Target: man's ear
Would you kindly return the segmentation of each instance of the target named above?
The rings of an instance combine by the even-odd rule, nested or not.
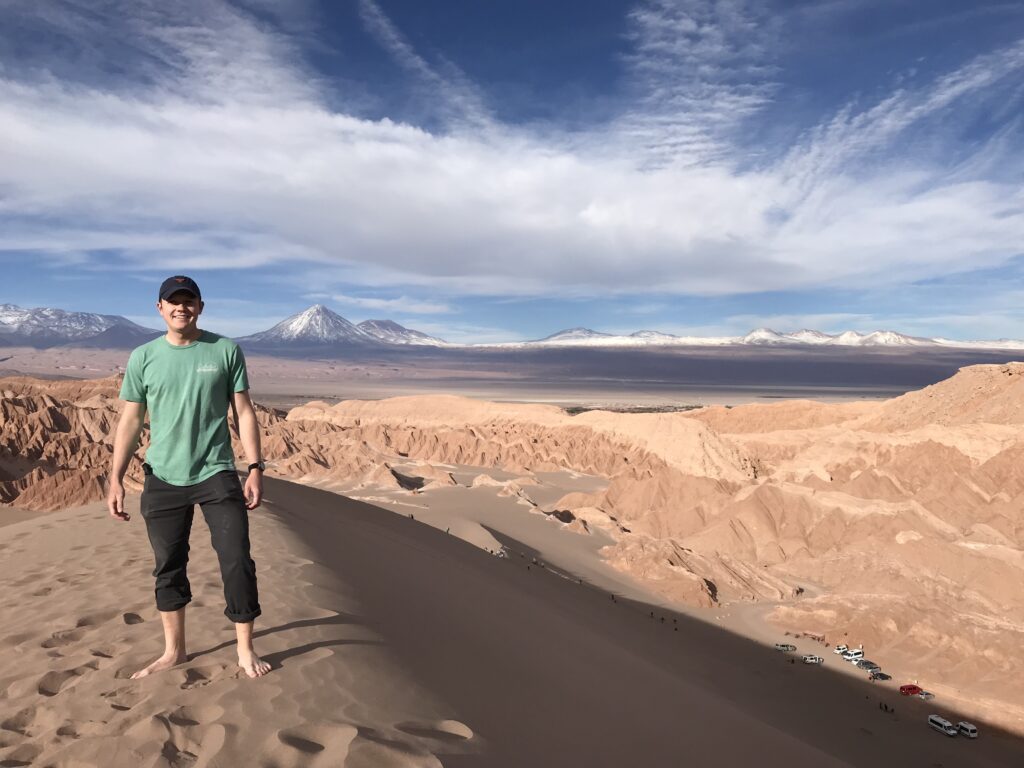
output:
[[[197,315],[202,313],[205,307],[205,303],[201,300],[200,299],[197,311]]]

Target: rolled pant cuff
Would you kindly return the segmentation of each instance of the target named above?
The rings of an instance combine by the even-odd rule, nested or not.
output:
[[[157,600],[157,609],[161,612],[173,612],[181,609],[190,603],[192,598],[188,597],[189,598],[178,598],[161,600]]]
[[[225,610],[225,616],[234,623],[250,623],[262,614],[262,610],[258,608],[253,611],[241,613],[235,613]]]

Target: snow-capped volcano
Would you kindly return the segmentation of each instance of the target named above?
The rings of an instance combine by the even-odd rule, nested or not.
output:
[[[288,346],[293,347],[343,345],[417,345],[446,346],[447,342],[408,328],[389,320],[367,320],[357,325],[321,304],[315,304],[304,311],[287,318],[266,331],[237,339],[241,343],[251,346]]]
[[[438,338],[430,336],[422,332],[407,328],[391,320],[366,320],[355,326],[386,344],[444,346],[448,346],[448,342]]]
[[[82,342],[103,335],[111,340],[125,338],[139,343],[161,332],[141,326],[121,316],[81,312],[71,312],[54,308],[41,308],[25,309],[13,304],[0,304],[0,336],[7,344],[16,345],[23,344],[36,347],[47,347],[70,342]]]
[[[251,344],[291,344],[295,345],[352,344],[372,344],[378,340],[348,320],[320,304],[315,304],[307,309],[283,320],[265,331],[237,339],[239,342]]]

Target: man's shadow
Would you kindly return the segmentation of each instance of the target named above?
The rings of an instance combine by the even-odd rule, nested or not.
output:
[[[341,639],[315,641],[274,653],[260,656],[263,660],[271,664],[272,668],[280,668],[286,660],[305,654],[319,648],[334,647],[348,645],[382,645],[382,641],[339,638]],[[289,630],[321,626],[338,626],[358,624],[361,620],[357,616],[342,613],[334,616],[298,620],[284,624],[254,631],[253,639]],[[193,661],[199,658],[216,652],[237,644],[236,640],[232,638],[212,647],[188,655],[188,661]]]

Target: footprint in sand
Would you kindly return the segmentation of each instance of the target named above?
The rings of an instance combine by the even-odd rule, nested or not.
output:
[[[80,640],[86,633],[85,629],[76,628],[68,630],[59,631],[55,633],[41,644],[41,647],[45,649],[64,647]]]
[[[198,758],[195,754],[189,751],[179,749],[171,740],[164,743],[161,755],[171,768],[186,768],[195,764]]]
[[[94,661],[73,669],[60,671],[55,670],[45,674],[38,682],[37,688],[38,694],[50,697],[55,696],[66,686],[68,682],[90,671],[98,670],[98,662]]]
[[[123,614],[122,619],[126,625],[133,625],[141,623],[145,621],[142,617],[137,614],[132,612],[128,612]]]
[[[442,741],[452,742],[470,740],[473,736],[473,732],[467,725],[455,720],[441,720],[428,722],[406,722],[397,724],[395,728],[411,735]]]
[[[282,746],[302,753],[304,765],[314,761],[314,756],[326,752],[324,756],[336,761],[345,757],[349,746],[359,733],[354,726],[331,724],[308,724],[279,730],[275,736]]]
[[[31,744],[22,744],[7,754],[7,756],[0,762],[0,766],[7,766],[16,767],[33,765],[35,760],[42,751],[41,747]]]
[[[31,593],[31,596],[36,597],[43,597],[49,595],[52,591],[52,587],[44,587]]]
[[[198,705],[196,706],[183,706],[176,709],[166,715],[169,722],[174,725],[181,727],[190,727],[209,724],[217,722],[224,713],[224,709],[217,705]]]
[[[105,623],[117,617],[119,611],[115,610],[103,611],[87,614],[79,618],[75,626],[79,628],[86,627],[94,627]]]
[[[211,665],[206,667],[196,668],[198,667],[190,668],[185,670],[185,679],[180,687],[184,690],[203,687],[219,680],[223,679],[228,676],[226,673],[230,668],[226,665]]]
[[[124,687],[101,693],[101,697],[107,700],[110,707],[118,711],[127,711],[131,709],[145,698],[145,694],[133,687]]]
[[[29,727],[35,722],[36,707],[28,707],[18,711],[18,712],[12,716],[0,722],[0,730],[6,731],[19,734],[23,736],[30,736]]]
[[[80,734],[75,724],[69,721],[66,721],[56,729],[56,735],[62,737],[76,739],[80,737]]]

